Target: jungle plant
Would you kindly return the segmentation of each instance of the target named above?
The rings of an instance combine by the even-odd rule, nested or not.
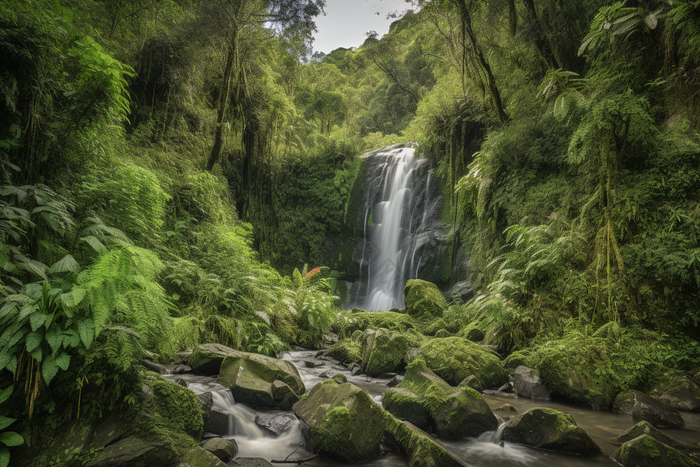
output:
[[[300,345],[312,348],[318,348],[323,342],[323,337],[329,330],[335,319],[336,308],[334,302],[336,297],[330,296],[331,286],[328,280],[322,276],[324,268],[318,267],[308,271],[306,265],[301,272],[296,268],[292,274],[291,295],[287,302],[291,311],[296,317],[296,322],[300,329],[298,340]]]
[[[6,430],[9,426],[13,424],[17,419],[12,418],[0,415],[0,467],[6,467],[9,465],[10,457],[10,452],[8,447],[13,447],[21,445],[24,441],[22,436],[15,432]],[[0,405],[6,401],[11,395],[14,389],[14,384],[0,391]]]

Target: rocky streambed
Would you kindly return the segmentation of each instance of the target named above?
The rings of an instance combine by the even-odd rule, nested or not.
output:
[[[212,409],[220,421],[205,423],[204,431],[211,429],[237,444],[237,458],[262,458],[268,461],[308,459],[314,456],[313,451],[334,451],[332,455],[325,455],[306,461],[303,465],[326,467],[345,465],[352,460],[354,465],[369,466],[443,465],[492,466],[574,467],[619,465],[610,457],[620,445],[616,438],[635,424],[631,416],[611,412],[590,410],[566,404],[533,400],[502,391],[484,391],[483,401],[495,415],[493,426],[478,433],[452,436],[446,430],[451,418],[427,424],[447,434],[444,438],[427,438],[444,448],[451,458],[431,463],[405,455],[406,449],[394,440],[388,440],[376,454],[364,456],[356,451],[364,449],[352,444],[357,433],[371,437],[379,435],[382,416],[378,409],[375,418],[354,419],[343,410],[343,406],[365,394],[369,403],[386,404],[385,396],[402,392],[389,386],[395,386],[394,374],[388,373],[375,378],[358,373],[356,368],[346,366],[315,351],[295,351],[284,354],[282,359],[294,365],[307,391],[311,391],[309,406],[302,410],[295,406],[295,411],[274,409],[253,409],[244,404],[235,402],[227,388],[218,384],[216,376],[166,375],[166,379],[185,384],[197,394],[214,393]],[[562,453],[556,445],[541,445],[537,450],[537,439],[523,439],[521,434],[508,433],[508,424],[526,412],[533,419],[551,418],[548,423],[556,424],[561,412],[569,415],[579,431],[568,444],[579,442],[578,452]],[[344,439],[345,449],[323,444],[333,442],[333,434],[309,447],[309,428],[298,420],[311,417],[325,405],[320,419],[333,421],[319,430],[338,429],[340,438]],[[700,413],[683,412],[685,429],[662,430],[686,447],[696,445],[700,439]],[[430,369],[414,365],[407,374],[419,372],[421,377],[432,378]],[[351,435],[344,434],[343,423],[356,423]],[[411,420],[415,415],[410,413],[398,418]],[[438,451],[430,451],[433,457],[441,455]],[[445,384],[445,390],[450,391],[450,386]],[[532,425],[524,431],[533,431]],[[345,380],[353,386],[343,385]],[[404,435],[416,437],[406,431]],[[455,405],[453,412],[460,412]],[[329,435],[324,432],[316,437]]]

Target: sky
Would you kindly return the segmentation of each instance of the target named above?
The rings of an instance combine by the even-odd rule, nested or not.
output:
[[[322,52],[327,54],[340,47],[348,48],[360,46],[366,39],[366,33],[372,30],[376,31],[380,37],[388,32],[390,24],[397,19],[387,19],[387,14],[393,12],[401,13],[411,5],[403,0],[327,0],[325,9],[326,15],[322,15],[316,18],[316,24],[318,29],[313,46],[315,52]]]

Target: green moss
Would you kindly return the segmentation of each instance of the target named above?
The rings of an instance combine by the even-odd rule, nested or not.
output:
[[[699,467],[700,465],[691,458],[667,445],[658,441],[648,434],[643,434],[626,442],[614,452],[612,458],[622,465],[640,467]]]
[[[407,281],[404,291],[407,313],[412,317],[423,320],[426,319],[433,319],[441,317],[448,307],[446,301],[435,284],[421,280],[416,279]]]
[[[421,353],[429,367],[439,376],[452,385],[457,385],[470,375],[474,374],[485,388],[497,387],[507,382],[507,376],[499,359],[486,349],[465,339],[458,337],[427,340],[421,347]]]
[[[362,364],[363,371],[369,376],[377,376],[385,372],[402,372],[410,361],[412,359],[410,349],[417,347],[418,343],[414,335],[407,333],[400,333],[381,328],[375,331],[371,329],[366,330],[363,336],[361,352]]]
[[[361,310],[345,316],[341,328],[339,335],[342,337],[353,336],[356,331],[364,331],[367,329],[375,329],[384,328],[393,331],[402,332],[416,328],[416,323],[406,314],[389,311],[381,312],[366,312]]]
[[[357,341],[349,339],[345,339],[338,342],[325,352],[325,356],[327,356],[335,359],[342,363],[352,363],[361,361],[361,344]]]

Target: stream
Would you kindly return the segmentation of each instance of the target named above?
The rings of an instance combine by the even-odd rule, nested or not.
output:
[[[510,394],[488,391],[482,395],[493,411],[506,403],[516,408],[517,415],[533,407],[550,407],[572,415],[579,426],[585,430],[602,450],[604,454],[593,456],[576,456],[557,454],[507,442],[500,443],[500,433],[486,432],[478,438],[465,438],[454,440],[436,440],[467,467],[565,467],[620,466],[610,458],[617,447],[613,442],[616,436],[635,424],[630,416],[604,411],[595,411],[563,403],[535,401]],[[287,411],[256,409],[235,403],[229,391],[216,383],[216,378],[187,375],[166,375],[166,379],[173,380],[181,377],[188,383],[188,387],[198,394],[212,390],[214,397],[214,407],[229,415],[229,439],[235,439],[238,445],[240,457],[261,457],[268,460],[297,459],[309,457],[313,454],[301,447],[304,442],[298,420],[294,422],[289,430],[278,437],[265,433],[255,423],[256,412],[279,413],[291,413]],[[334,374],[341,373],[346,376],[348,381],[364,389],[380,405],[384,393],[388,388],[386,379],[370,378],[363,375],[353,376],[343,365],[313,358],[317,351],[292,351],[284,354],[282,359],[292,362],[297,368],[308,391],[323,379],[318,376],[326,370]],[[686,425],[684,429],[660,430],[686,445],[694,446],[700,441],[700,413],[681,412]],[[408,466],[406,458],[397,453],[388,451],[378,459],[352,465],[378,467],[404,467]],[[302,465],[325,467],[335,467],[348,464],[320,457]],[[313,361],[323,366],[307,368],[304,361]],[[496,412],[507,420],[513,416],[503,412]]]

